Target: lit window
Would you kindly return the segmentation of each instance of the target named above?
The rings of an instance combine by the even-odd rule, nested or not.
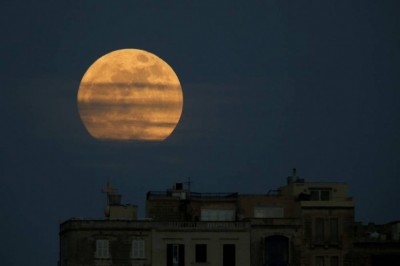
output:
[[[108,258],[110,257],[109,250],[109,240],[102,239],[98,239],[97,241],[96,239],[96,258]]]
[[[132,240],[132,254],[131,252],[132,258],[145,258],[145,241],[140,239],[134,239],[136,240]]]
[[[200,263],[207,262],[207,245],[205,244],[196,244],[195,247],[195,258],[197,263]]]

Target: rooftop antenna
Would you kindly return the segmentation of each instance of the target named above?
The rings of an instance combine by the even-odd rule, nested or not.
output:
[[[288,176],[287,179],[287,184],[289,184],[294,183],[298,181],[298,179],[296,175],[296,168],[293,168],[292,171],[292,176]]]
[[[102,191],[104,193],[106,193],[107,197],[107,205],[119,205],[120,203],[121,195],[119,194],[117,194],[117,189],[113,188],[113,187],[110,181],[108,181],[107,184],[106,188],[103,188]]]
[[[188,186],[188,190],[191,191],[191,184],[194,182],[192,182],[190,177],[188,177],[188,181],[184,183]]]

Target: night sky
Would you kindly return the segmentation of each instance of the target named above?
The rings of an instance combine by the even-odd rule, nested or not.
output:
[[[299,176],[307,181],[346,182],[349,186],[349,194],[356,199],[356,221],[384,223],[400,219],[400,21],[398,0],[294,1],[270,0],[249,2],[245,1],[102,1],[16,1],[3,2],[0,10],[1,148],[0,189],[1,264],[9,266],[31,265],[44,266],[56,265],[58,257],[58,231],[60,222],[72,217],[102,218],[106,199],[101,190],[110,180],[123,196],[123,203],[137,204],[143,217],[146,191],[164,190],[191,177],[193,192],[214,192],[265,193],[284,184],[295,166]],[[167,62],[178,75],[183,89],[184,105],[180,122],[171,136],[163,142],[107,142],[95,140],[88,134],[79,117],[76,99],[80,81],[87,68],[99,57],[111,51],[124,48],[143,49],[155,54]]]

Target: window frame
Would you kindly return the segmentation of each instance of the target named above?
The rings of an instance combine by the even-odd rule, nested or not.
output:
[[[236,219],[236,211],[233,209],[216,209],[206,208],[202,208],[201,211],[200,221],[235,221]]]
[[[310,200],[313,201],[331,201],[332,199],[332,189],[330,188],[311,188],[309,189],[310,193]]]
[[[131,244],[131,258],[134,259],[142,259],[146,258],[146,254],[145,241],[144,239],[132,239]]]
[[[110,257],[110,243],[109,239],[96,239],[96,245],[95,258],[100,259],[109,259]]]
[[[280,206],[255,206],[253,209],[253,214],[254,218],[283,218],[284,216],[284,208]]]

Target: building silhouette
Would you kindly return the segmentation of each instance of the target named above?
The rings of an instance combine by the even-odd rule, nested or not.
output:
[[[213,193],[195,193],[181,183],[175,184],[173,188],[163,191],[151,191],[147,193],[146,206],[146,219],[137,220],[137,206],[121,204],[121,197],[110,183],[103,192],[107,193],[107,205],[105,211],[105,219],[70,219],[60,224],[60,251],[59,266],[103,265],[128,266],[138,265],[169,266],[198,265],[238,266],[285,265],[341,266],[349,265],[381,265],[379,261],[400,259],[400,244],[399,239],[400,223],[393,223],[377,228],[367,227],[354,222],[354,200],[348,196],[347,183],[331,183],[308,182],[298,177],[294,169],[293,175],[288,177],[286,185],[265,194]]]

